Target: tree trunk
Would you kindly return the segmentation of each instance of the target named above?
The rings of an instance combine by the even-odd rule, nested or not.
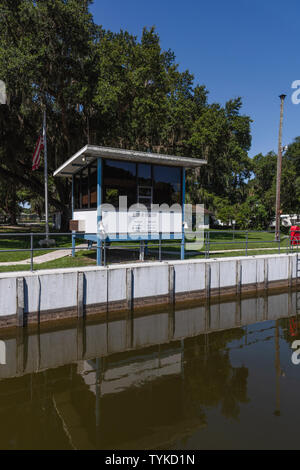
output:
[[[10,224],[13,225],[17,225],[17,214],[18,210],[17,205],[16,190],[14,186],[10,188],[10,191],[8,191],[6,203],[6,211],[9,216]]]
[[[69,231],[69,221],[71,217],[70,210],[68,206],[64,206],[64,207],[61,213],[61,226],[60,231],[64,233],[70,232]]]

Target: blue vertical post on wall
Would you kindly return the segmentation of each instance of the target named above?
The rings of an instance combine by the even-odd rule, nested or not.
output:
[[[97,161],[97,266],[101,266],[102,264],[102,241],[100,235],[100,223],[102,219],[101,207],[102,201],[102,158],[98,158]]]
[[[184,226],[185,206],[185,168],[183,168],[182,173],[182,230],[181,249],[181,259],[184,260],[185,256],[185,231]]]
[[[74,176],[72,176],[72,210],[72,220],[74,217]],[[72,257],[75,257],[75,242],[76,236],[75,238],[75,233],[76,232],[72,231]]]

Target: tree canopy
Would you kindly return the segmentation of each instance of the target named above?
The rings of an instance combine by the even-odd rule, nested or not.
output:
[[[203,203],[227,220],[240,207],[246,215],[249,208],[260,207],[259,224],[264,225],[272,213],[274,205],[274,179],[276,168],[275,154],[259,155],[252,160],[247,156],[251,145],[250,117],[241,114],[242,98],[231,99],[224,105],[209,102],[209,93],[205,85],[195,84],[193,75],[187,70],[181,71],[173,52],[162,50],[158,33],[152,28],[143,30],[140,39],[126,31],[111,32],[96,24],[89,10],[90,0],[0,0],[0,78],[5,82],[7,90],[7,104],[0,107],[0,208],[14,218],[20,201],[37,201],[38,207],[44,191],[42,166],[35,172],[31,171],[32,154],[37,137],[41,130],[43,108],[47,110],[49,175],[70,156],[87,143],[201,158],[207,160],[207,166],[188,172],[187,200],[194,203]],[[70,209],[70,189],[68,180],[50,177],[49,201],[52,208],[61,211],[67,221]],[[292,171],[299,172],[300,138],[290,146],[285,158],[283,180],[290,178]],[[296,203],[287,193],[283,195],[283,203],[292,210]],[[300,197],[300,180],[295,180],[298,197]]]

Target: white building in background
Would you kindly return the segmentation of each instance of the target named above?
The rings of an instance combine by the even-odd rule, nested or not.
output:
[[[296,214],[281,214],[280,217],[281,225],[285,227],[290,227],[293,225],[299,225],[300,223],[300,215]],[[270,225],[271,228],[275,227],[275,218],[274,218]]]

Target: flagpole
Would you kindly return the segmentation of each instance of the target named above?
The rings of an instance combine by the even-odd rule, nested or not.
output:
[[[46,119],[46,109],[44,110],[43,123],[43,134],[44,156],[44,174],[45,196],[45,222],[46,240],[48,240],[49,236],[49,226],[48,205],[48,175],[47,154],[47,143],[46,124],[47,126]]]

